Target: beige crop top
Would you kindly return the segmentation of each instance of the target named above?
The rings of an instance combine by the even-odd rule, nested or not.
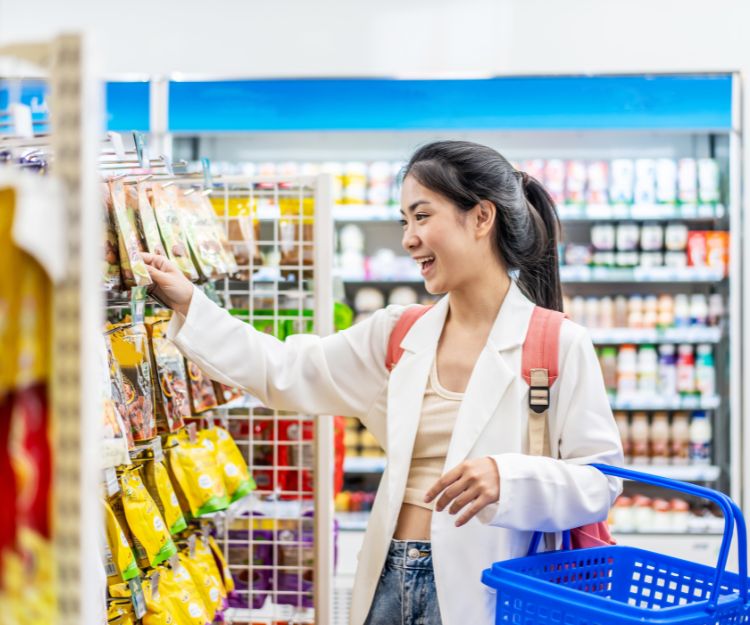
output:
[[[434,509],[434,501],[428,504],[423,501],[427,490],[441,477],[451,437],[463,394],[444,389],[438,381],[436,361],[432,367],[423,401],[419,424],[414,444],[412,459],[403,502],[419,506],[430,510]]]

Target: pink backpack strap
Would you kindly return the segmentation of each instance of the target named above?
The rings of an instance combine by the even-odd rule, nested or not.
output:
[[[532,314],[526,338],[523,345],[522,354],[522,375],[527,384],[531,385],[531,369],[546,369],[548,373],[549,385],[550,387],[558,377],[559,342],[560,328],[565,317],[564,313],[536,306]]]
[[[402,341],[413,325],[419,318],[429,310],[430,306],[413,306],[405,309],[393,328],[390,335],[387,348],[385,364],[387,370],[391,371],[399,361],[404,351],[400,346]]]

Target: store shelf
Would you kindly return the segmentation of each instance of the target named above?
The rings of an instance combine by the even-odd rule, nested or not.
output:
[[[705,397],[697,396],[689,396],[679,397],[671,398],[654,397],[644,398],[631,398],[625,399],[614,397],[610,403],[613,410],[639,410],[648,411],[671,410],[712,410],[718,408],[722,402],[720,396],[709,396]]]
[[[646,328],[592,328],[588,330],[594,345],[643,344],[684,343],[704,343],[715,344],[720,342],[722,337],[721,327],[686,327],[684,328],[670,328],[661,330]]]
[[[346,456],[344,462],[344,471],[348,473],[381,473],[385,470],[386,462],[386,457],[372,457],[372,458],[356,456]]]
[[[370,511],[364,511],[360,512],[338,512],[334,515],[338,523],[339,530],[344,531],[362,531],[366,530],[370,515]]]
[[[297,608],[289,605],[277,604],[267,600],[263,607],[258,609],[229,608],[224,613],[224,619],[226,623],[231,624],[235,623],[245,625],[252,623],[270,623],[285,622],[303,624],[310,624],[314,623],[314,610],[310,608]]]
[[[631,470],[676,480],[688,482],[710,482],[715,481],[721,476],[721,467],[710,465],[703,466],[699,465],[688,465],[684,466],[668,465],[627,465],[626,468]]]
[[[686,267],[682,268],[654,267],[616,268],[579,266],[562,266],[560,270],[561,282],[566,283],[697,283],[711,284],[723,281],[725,277],[723,271],[709,267]]]
[[[649,221],[667,221],[671,220],[690,221],[707,221],[721,219],[727,214],[725,208],[722,204],[688,205],[679,206],[654,204],[630,205],[573,205],[564,204],[556,206],[561,222],[590,221],[621,221],[626,220]],[[334,221],[343,223],[360,222],[398,222],[401,218],[398,205],[347,204],[335,206],[333,210]]]

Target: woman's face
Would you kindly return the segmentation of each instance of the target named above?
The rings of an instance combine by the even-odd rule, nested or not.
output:
[[[461,286],[477,274],[478,263],[496,262],[487,258],[487,242],[476,236],[474,213],[477,209],[467,212],[461,211],[445,197],[423,186],[411,176],[406,176],[402,187],[401,202],[402,226],[403,230],[402,247],[419,265],[426,289],[431,294],[447,293]]]

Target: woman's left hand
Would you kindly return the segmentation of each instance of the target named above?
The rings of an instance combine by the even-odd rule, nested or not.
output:
[[[441,511],[450,505],[449,514],[454,515],[465,509],[455,524],[457,528],[465,524],[487,505],[498,502],[500,493],[500,478],[496,463],[492,458],[485,457],[468,460],[455,467],[440,478],[427,492],[425,498],[426,504],[442,493],[435,505],[435,511]]]

